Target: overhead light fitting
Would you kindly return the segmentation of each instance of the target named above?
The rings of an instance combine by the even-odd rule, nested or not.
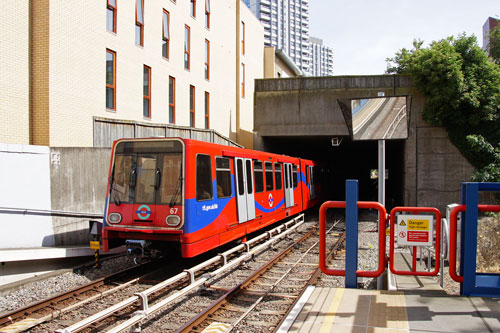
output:
[[[331,140],[331,145],[335,147],[340,145],[342,141],[342,137],[333,137]]]

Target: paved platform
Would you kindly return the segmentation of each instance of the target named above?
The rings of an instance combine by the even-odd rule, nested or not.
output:
[[[375,290],[311,287],[305,292],[294,309],[280,328],[279,332],[438,332],[500,332],[500,298],[490,298],[455,296],[449,296],[441,288],[434,278],[428,277],[396,276],[395,281],[397,290]],[[396,261],[396,267],[401,270],[408,262],[408,257],[401,254]]]
[[[279,332],[410,332],[500,332],[500,299],[490,299],[474,297],[448,296],[436,295],[432,292],[402,291],[383,291],[355,289],[310,287],[312,291],[305,297],[302,307],[295,318],[288,317]]]

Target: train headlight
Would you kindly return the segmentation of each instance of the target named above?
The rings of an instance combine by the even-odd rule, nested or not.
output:
[[[117,213],[111,213],[108,218],[108,219],[110,223],[114,223],[116,224],[121,222],[122,218],[121,214]]]
[[[166,223],[168,226],[172,226],[174,227],[179,225],[181,221],[180,217],[176,215],[168,215],[166,219]]]

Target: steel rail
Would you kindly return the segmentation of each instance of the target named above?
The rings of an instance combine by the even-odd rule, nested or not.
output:
[[[227,292],[203,311],[180,328],[175,332],[188,332],[192,330],[225,304],[245,290],[242,290],[254,281],[267,270],[271,267],[279,260],[285,256],[296,247],[296,245],[311,237],[314,231],[311,231],[306,234],[287,248],[263,265],[260,268],[244,281]],[[231,324],[231,329],[235,327],[265,296],[270,295],[269,290],[261,294],[259,298],[236,322]],[[288,270],[275,284],[279,283],[298,263],[294,263],[294,266]],[[306,251],[299,261],[315,246],[317,245],[318,241]],[[271,290],[276,286],[274,284]]]
[[[264,272],[287,254],[294,249],[295,246],[311,236],[314,232],[314,229],[300,238],[287,248],[263,265],[249,277],[239,284],[231,289],[230,291],[223,295],[208,307],[181,327],[175,332],[189,332],[204,321],[210,315],[227,303],[233,298],[243,291],[243,289],[251,283]]]
[[[300,291],[298,296],[296,297],[294,301],[290,306],[287,311],[282,317],[280,321],[272,332],[284,332],[289,330],[287,329],[281,329],[284,325],[286,320],[297,304],[300,300],[302,296],[306,291],[308,286],[310,286],[314,284],[320,276],[322,272],[319,266],[318,266],[307,282],[304,288]],[[344,231],[339,238],[335,243],[331,249],[326,259],[328,263],[331,259],[337,252],[339,246],[344,242],[346,235]]]
[[[133,317],[108,331],[109,332],[119,332],[142,321],[147,317],[162,309],[170,302],[208,281],[219,274],[238,265],[242,262],[251,259],[252,256],[262,251],[281,238],[287,235],[304,223],[304,215],[302,214],[292,220],[277,227],[261,235],[241,244],[198,265],[158,284],[119,303],[70,326],[56,331],[62,333],[77,332],[100,320],[108,317],[118,311],[139,301],[142,301],[142,310],[138,311]],[[152,306],[148,305],[148,296],[165,289],[175,283],[188,278],[190,279],[190,284],[186,287],[169,297]],[[198,280],[195,280],[195,273],[217,262],[221,261],[223,266],[212,272],[203,274]],[[229,255],[246,248],[247,252],[244,255],[227,262],[227,258]],[[258,242],[266,237],[270,237],[268,241],[250,250],[251,245]],[[275,233],[281,233],[274,236],[272,235]]]
[[[52,307],[59,302],[72,298],[74,298],[88,291],[94,291],[99,293],[99,295],[93,296],[91,298],[75,303],[81,305],[98,298],[109,293],[107,291],[102,292],[97,289],[107,284],[114,279],[116,279],[126,274],[133,274],[139,272],[148,266],[155,265],[156,261],[154,262],[149,262],[139,266],[135,266],[131,268],[120,271],[105,277],[100,278],[96,280],[68,291],[60,293],[52,297],[28,305],[19,309],[1,314],[0,319],[0,325],[2,325],[10,323],[10,325],[0,328],[0,332],[8,327],[17,324],[15,320],[25,316],[29,318],[29,320],[22,320],[20,321],[31,322],[32,326],[23,328],[27,329],[54,318],[61,314],[73,309],[75,304],[73,304],[63,309],[57,309],[52,311],[51,314],[40,317],[30,317],[34,313],[39,310]],[[122,284],[115,288],[123,287],[135,282],[141,278],[137,278]]]

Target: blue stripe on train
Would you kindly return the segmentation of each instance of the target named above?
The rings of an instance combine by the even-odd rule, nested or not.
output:
[[[261,211],[266,213],[270,213],[275,211],[279,208],[284,204],[284,199],[282,199],[277,205],[269,209],[265,208],[262,206],[256,201],[255,202],[255,207]]]
[[[185,220],[186,222],[183,228],[185,233],[193,233],[209,225],[216,220],[231,199],[234,198],[235,191],[234,176],[231,174],[231,185],[233,196],[231,197],[221,199],[217,198],[217,186],[216,181],[212,181],[213,199],[204,201],[197,201],[196,198],[186,200],[185,215]]]

